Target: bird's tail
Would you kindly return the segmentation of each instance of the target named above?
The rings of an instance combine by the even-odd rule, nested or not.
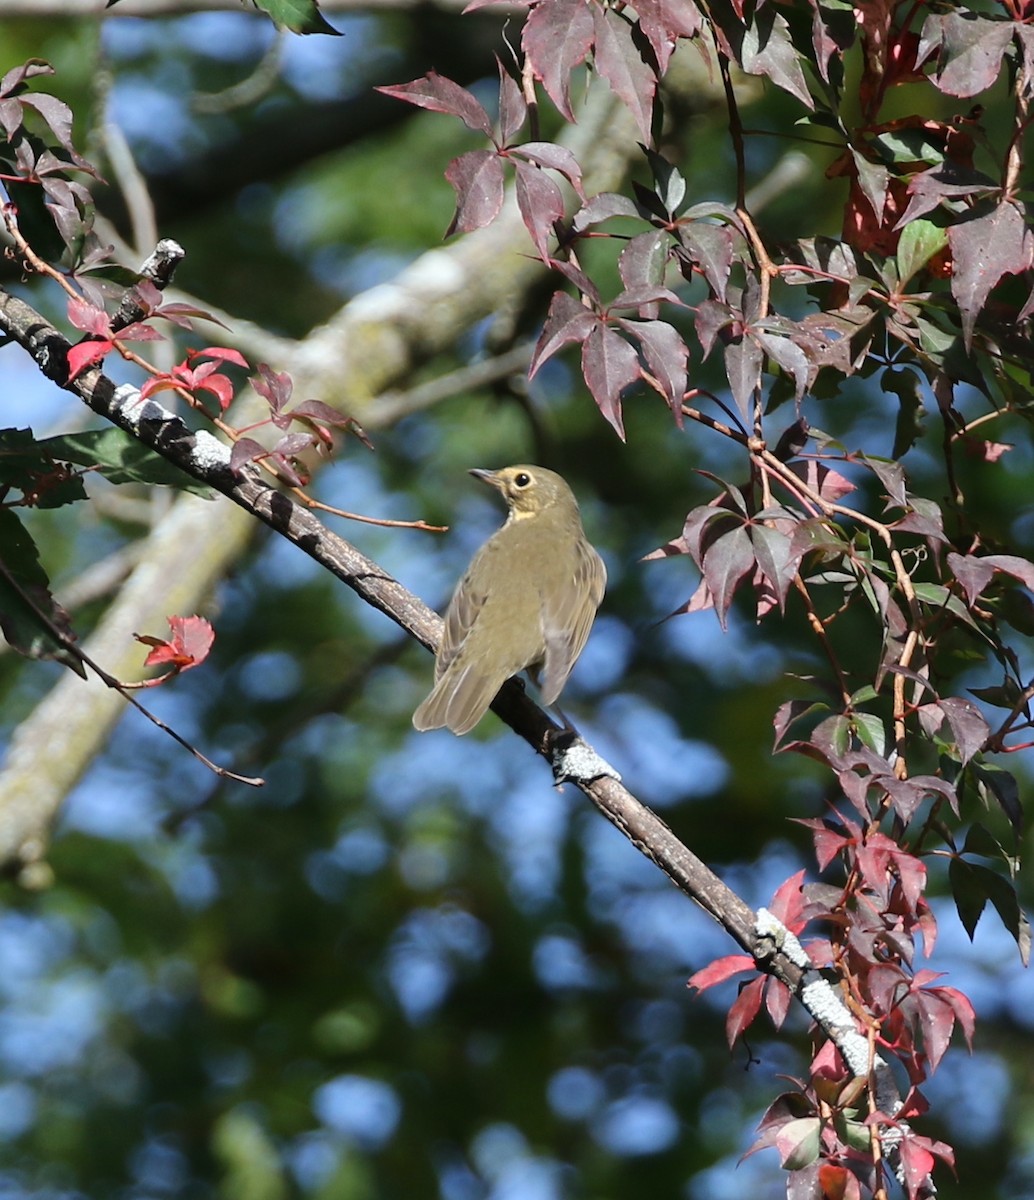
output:
[[[444,727],[459,735],[465,734],[477,724],[488,709],[505,679],[496,673],[486,674],[470,664],[464,664],[456,669],[448,670],[437,682],[431,692],[414,713],[413,726],[421,731]]]

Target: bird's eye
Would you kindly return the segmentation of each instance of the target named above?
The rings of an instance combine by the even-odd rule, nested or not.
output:
[[[526,488],[531,482],[531,476],[525,472],[519,472],[514,478],[515,485],[519,488]]]

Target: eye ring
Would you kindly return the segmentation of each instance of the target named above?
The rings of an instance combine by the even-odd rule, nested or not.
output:
[[[522,489],[528,486],[532,482],[532,478],[527,472],[519,472],[514,478],[514,482],[515,486]]]

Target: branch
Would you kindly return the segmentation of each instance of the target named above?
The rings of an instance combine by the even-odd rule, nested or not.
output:
[[[0,18],[25,17],[55,17],[109,19],[133,17],[154,19],[181,16],[197,12],[245,12],[268,23],[269,16],[255,9],[243,8],[239,0],[121,0],[116,6],[108,7],[108,0],[0,0]],[[438,10],[458,14],[465,8],[467,0],[321,0],[320,6],[324,15],[341,12]],[[512,12],[524,11],[515,5]],[[500,4],[495,11],[504,12]]]
[[[393,281],[360,294],[302,342],[271,338],[253,328],[248,335],[252,358],[264,357],[295,377],[295,395],[320,397],[357,416],[367,430],[375,430],[398,418],[398,405],[378,396],[407,377],[414,365],[453,345],[465,328],[516,299],[545,275],[545,269],[525,253],[528,237],[512,197],[494,225],[420,256]],[[131,640],[135,631],[163,625],[168,612],[195,611],[246,549],[255,531],[253,519],[218,494],[214,502],[187,495],[178,497],[142,544],[138,566],[85,643],[90,654],[118,677],[129,677],[140,670],[140,647]],[[64,672],[53,688],[13,733],[0,775],[0,857],[31,862],[44,856],[49,829],[66,795],[104,745],[125,706],[116,694]],[[600,192],[618,187],[636,150],[634,130],[603,88],[588,98],[581,122],[562,140],[581,161],[587,185]],[[62,375],[64,361],[63,339],[54,342],[52,356],[42,332],[36,362],[49,378]],[[34,328],[47,328],[31,309],[24,309],[23,346]],[[231,409],[234,420],[247,424],[249,408]],[[238,330],[245,323],[227,318]]]
[[[573,782],[598,810],[685,893],[711,915],[755,960],[759,968],[784,982],[841,1050],[854,1073],[868,1076],[871,1062],[857,1053],[858,1034],[835,993],[803,953],[794,955],[792,936],[763,912],[755,915],[651,810],[626,789],[590,747],[558,726],[511,680],[492,704],[493,711],[552,766],[557,783]],[[128,385],[117,386],[97,368],[64,385],[98,413],[289,540],[427,648],[436,649],[443,620],[378,565],[345,540],[325,527],[308,510],[268,485],[249,467],[237,475],[230,468],[230,449],[206,432],[192,432],[178,417],[151,400],[141,401],[138,390]],[[62,376],[69,342],[24,302],[0,292],[0,329],[18,340],[52,378]],[[0,858],[25,862],[26,833],[12,837],[9,821],[0,823]]]

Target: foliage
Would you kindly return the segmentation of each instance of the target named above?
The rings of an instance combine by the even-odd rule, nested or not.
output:
[[[680,426],[687,416],[744,446],[750,469],[749,488],[713,476],[716,496],[687,515],[682,533],[656,553],[692,556],[703,577],[685,612],[713,609],[724,626],[737,591],[752,587],[758,622],[784,616],[793,590],[832,669],[821,693],[784,703],[776,717],[776,749],[815,757],[833,772],[846,803],[812,827],[821,870],[839,865],[844,883],[793,905],[792,932],[815,920],[833,933],[808,949],[814,966],[834,971],[876,1044],[892,1050],[917,1088],[938,1063],[958,1017],[971,1038],[973,1014],[967,998],[912,965],[917,937],[929,954],[937,934],[925,891],[925,854],[948,853],[967,929],[992,895],[1024,959],[1029,959],[1030,930],[1001,874],[981,893],[951,825],[971,797],[1002,808],[1012,827],[1013,845],[1002,845],[967,811],[964,827],[1005,866],[1011,865],[1023,822],[1010,775],[987,772],[988,755],[1016,749],[1031,723],[1030,696],[1015,641],[1027,624],[1004,615],[1005,597],[1034,585],[1034,562],[992,552],[969,518],[953,464],[962,449],[996,460],[1004,447],[981,440],[986,422],[1024,421],[1031,393],[1034,236],[1019,191],[1034,65],[1029,13],[1008,9],[991,17],[890,4],[866,7],[849,28],[837,6],[789,9],[684,3],[626,10],[559,0],[532,0],[522,37],[521,79],[537,79],[565,119],[571,121],[570,76],[587,59],[631,113],[644,139],[663,124],[658,88],[680,37],[714,45],[725,86],[740,186],[736,204],[688,203],[686,182],[678,167],[644,145],[653,185],[636,185],[634,196],[585,196],[567,221],[556,184],[527,185],[528,161],[559,171],[581,192],[578,170],[536,139],[529,157],[512,140],[529,114],[517,82],[500,69],[499,135],[472,94],[437,76],[388,90],[403,99],[450,114],[493,139],[495,151],[469,151],[446,172],[458,195],[453,229],[475,229],[495,219],[501,206],[504,164],[514,163],[522,216],[539,253],[575,290],[555,293],[532,368],[567,345],[581,343],[583,379],[605,418],[623,439],[622,395],[640,380],[661,394]],[[801,103],[800,127],[831,132],[843,148],[827,173],[850,183],[840,238],[805,238],[790,250],[772,251],[745,206],[745,140],[729,73],[731,65],[765,78]],[[812,1063],[808,1110],[795,1103],[763,1125],[762,1144],[779,1144],[795,1195],[875,1194],[886,1186],[875,1141],[870,1166],[823,1112],[832,1095],[849,1092],[851,1073],[822,1042]],[[881,458],[818,432],[804,415],[804,397],[833,398],[854,374],[874,376],[901,404],[891,458]],[[992,151],[993,175],[976,166],[979,115],[933,121],[931,94],[964,99],[986,92],[1005,73],[1014,104],[1011,137]],[[878,1096],[869,1095],[870,1135],[891,1121],[890,1158],[910,1198],[928,1194],[934,1157],[952,1158],[899,1123],[924,1111],[921,1099],[879,1116]],[[685,405],[694,395],[716,400],[693,385],[678,319],[686,307],[703,354],[721,356],[734,406],[727,427]],[[920,433],[925,391],[937,404],[950,497],[945,505],[910,488],[907,466]],[[1000,663],[1001,683],[978,693],[1002,714],[994,729],[971,700],[955,693],[959,636]],[[578,258],[588,235],[614,240],[623,290],[609,303]],[[846,666],[838,632],[859,605],[873,617],[868,660]],[[741,992],[729,1015],[730,1042],[754,1021],[767,986],[763,975]],[[888,120],[881,113],[893,88],[914,84],[914,112]],[[768,983],[768,1008],[780,1024],[790,1000],[785,988],[777,1004]],[[967,419],[960,409],[972,392],[984,405]],[[704,987],[725,976],[711,969],[696,976]],[[861,490],[871,498],[852,508],[844,498]],[[846,71],[851,55],[862,57],[856,77]],[[672,274],[689,287],[676,295]]]
[[[692,560],[701,581],[677,613],[712,615],[723,628],[747,611],[759,626],[808,630],[813,666],[771,712],[777,755],[794,754],[823,769],[827,813],[806,819],[823,883],[795,874],[777,887],[768,912],[805,945],[810,972],[835,982],[869,1051],[867,1070],[857,1070],[827,1026],[816,1023],[806,1076],[769,1106],[753,1148],[776,1147],[793,1196],[885,1196],[895,1177],[910,1199],[932,1195],[936,1163],[955,1164],[953,1148],[922,1131],[926,1088],[957,1030],[972,1044],[976,1016],[968,996],[916,961],[937,943],[929,866],[943,860],[959,918],[971,938],[989,901],[1027,962],[1031,938],[1014,883],[1023,825],[1017,780],[999,761],[1025,747],[1033,694],[1021,639],[1029,631],[1034,565],[1005,534],[989,530],[970,494],[971,463],[1001,474],[1031,412],[1034,238],[1020,185],[1034,74],[1031,12],[1005,2],[992,14],[904,5],[641,3],[632,9],[574,0],[528,0],[518,56],[498,64],[497,119],[471,91],[436,71],[381,92],[454,118],[491,145],[463,152],[445,171],[457,199],[449,234],[469,234],[499,220],[511,170],[518,209],[538,257],[559,278],[529,362],[533,379],[567,349],[579,346],[581,376],[599,411],[623,442],[646,393],[657,395],[676,426],[726,444],[721,470],[700,472],[711,494],[685,515],[680,532],[646,558]],[[8,229],[23,263],[69,292],[68,324],[87,335],[68,355],[61,382],[71,382],[116,352],[149,373],[142,397],[172,389],[234,443],[230,469],[242,476],[260,464],[291,489],[309,485],[304,455],[329,449],[332,426],[366,437],[353,418],[315,399],[290,407],[292,380],[263,363],[252,381],[280,438],[269,448],[224,417],[237,388],[224,368],[249,364],[230,347],[193,349],[168,370],[143,360],[126,343],[158,340],[155,319],[188,326],[201,310],[165,304],[154,282],[132,280],[133,320],[107,314],[128,290],[94,233],[89,164],[72,147],[67,106],[32,86],[47,68],[32,62],[0,81]],[[21,651],[78,662],[68,625],[15,509],[60,506],[84,499],[81,474],[180,486],[163,460],[119,442],[6,430],[0,448],[5,553],[0,591],[5,637]],[[847,182],[839,237],[819,230],[780,245],[748,206],[748,145],[733,68],[788,96],[800,135],[831,147],[826,175]],[[696,48],[719,71],[737,180],[734,201],[702,194],[665,139],[666,81],[675,56]],[[648,176],[625,193],[587,193],[581,164],[565,145],[542,134],[541,92],[570,124],[581,71],[599,77],[631,116]],[[778,1029],[793,1010],[793,992],[755,954],[717,957],[690,980],[701,991],[750,971],[725,1019],[729,1044],[743,1037],[764,1008]],[[214,1123],[212,1143],[232,1180],[258,1162],[275,1162],[260,1124],[236,1108]],[[176,675],[208,654],[206,630],[175,626],[171,642],[145,638]],[[460,963],[478,958],[478,935],[444,904],[429,921]],[[872,412],[888,397],[893,428],[875,448],[848,412],[861,379]],[[985,92],[1008,116],[986,131],[979,111],[932,117]],[[909,1088],[889,1101],[880,1072],[893,1058]],[[368,995],[341,1008],[349,1030],[364,1024]],[[54,232],[65,249],[64,269],[48,264]],[[295,972],[313,971],[312,959],[288,954]]]

